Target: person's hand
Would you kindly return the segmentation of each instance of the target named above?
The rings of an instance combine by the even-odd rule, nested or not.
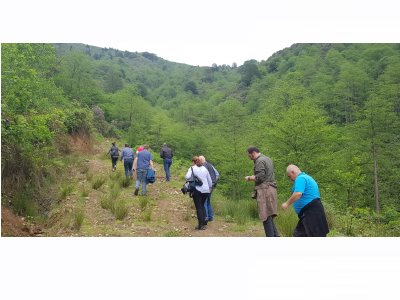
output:
[[[286,202],[285,201],[282,205],[282,207],[285,211],[289,206],[290,205]]]
[[[249,181],[249,177],[251,176],[245,176],[245,181]]]

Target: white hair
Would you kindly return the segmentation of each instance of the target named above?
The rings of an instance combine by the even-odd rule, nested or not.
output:
[[[288,166],[286,170],[286,171],[288,174],[292,172],[298,173],[302,172],[301,171],[298,166],[297,166],[293,164],[292,164]]]

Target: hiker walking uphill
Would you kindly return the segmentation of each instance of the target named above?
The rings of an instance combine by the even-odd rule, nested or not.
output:
[[[213,221],[214,215],[211,203],[211,196],[213,191],[216,186],[219,179],[220,174],[219,173],[211,163],[207,162],[204,156],[199,156],[199,158],[202,164],[208,171],[210,175],[212,182],[212,186],[210,190],[210,192],[205,202],[205,212],[206,216],[205,220],[209,222]]]
[[[142,184],[142,195],[146,195],[147,175],[149,168],[150,168],[154,170],[154,167],[152,158],[152,154],[148,151],[149,147],[147,144],[143,146],[144,149],[138,153],[134,161],[134,168],[133,166],[134,172],[136,169],[136,182],[134,195],[138,195],[140,184]]]
[[[257,199],[257,203],[259,218],[263,223],[265,233],[267,237],[278,237],[280,236],[275,226],[273,219],[277,214],[277,195],[273,163],[270,158],[260,153],[259,149],[255,147],[248,147],[247,152],[249,158],[254,161],[254,175],[245,177],[245,181],[255,181],[254,193],[253,198]]]
[[[201,160],[195,155],[192,159],[192,167],[189,168],[185,177],[188,181],[192,176],[196,176],[196,177],[201,180],[202,184],[200,185],[196,185],[193,195],[193,200],[195,205],[197,216],[198,222],[198,226],[195,227],[195,229],[200,230],[206,230],[207,221],[205,219],[205,201],[209,195],[212,184],[211,178],[209,173],[207,169],[203,166]]]
[[[116,145],[115,146],[115,142],[113,142],[111,147],[107,154],[107,155],[110,154],[112,163],[112,170],[114,171],[116,170],[116,166],[119,156],[119,151],[120,151]]]
[[[135,155],[134,156],[134,151],[130,148],[128,144],[125,144],[125,148],[122,151],[120,160],[122,161],[123,159],[124,163],[125,175],[127,177],[133,177],[133,163]]]
[[[160,151],[160,156],[163,160],[164,169],[166,176],[166,181],[170,181],[170,168],[172,163],[173,153],[172,149],[170,147],[169,148],[165,142],[163,145],[163,146]]]
[[[329,232],[329,230],[323,206],[320,200],[320,195],[317,182],[310,176],[304,172],[303,172],[295,165],[289,165],[287,168],[287,175],[294,183],[292,190],[292,194],[288,200],[282,204],[282,207],[285,211],[292,203],[294,209],[298,216],[299,220],[294,232],[293,236],[298,237],[325,237]]]

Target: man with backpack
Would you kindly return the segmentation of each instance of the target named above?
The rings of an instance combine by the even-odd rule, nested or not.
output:
[[[163,163],[166,176],[166,181],[170,181],[170,167],[172,163],[173,153],[171,148],[166,145],[168,144],[164,143],[162,148],[160,151],[160,156],[163,160]]]
[[[213,221],[214,214],[213,211],[210,200],[211,200],[211,196],[212,192],[216,186],[219,179],[220,174],[219,173],[216,169],[211,163],[207,162],[204,156],[199,156],[199,159],[204,167],[207,169],[210,175],[212,183],[212,187],[210,188],[210,192],[207,197],[204,204],[205,208],[206,218],[205,217],[206,225],[208,221],[209,222]]]
[[[112,145],[110,149],[107,154],[107,155],[110,154],[112,163],[112,167],[113,173],[116,169],[116,165],[119,157],[119,151],[120,151],[116,145],[115,146],[115,142],[112,142]]]
[[[148,171],[150,168],[154,170],[154,167],[152,158],[152,154],[148,151],[149,147],[147,144],[143,146],[144,148],[145,149],[138,153],[134,161],[134,171],[136,170],[137,174],[136,178],[136,182],[134,195],[137,196],[139,191],[140,184],[142,184],[142,196],[146,195],[146,191],[147,179]]]
[[[125,144],[125,148],[122,151],[120,160],[122,161],[123,159],[124,163],[125,175],[127,177],[133,177],[133,171],[132,173],[134,157],[135,157],[133,150],[130,148],[128,144]]]

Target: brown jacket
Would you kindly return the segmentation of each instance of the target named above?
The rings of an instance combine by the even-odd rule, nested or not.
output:
[[[267,182],[262,183],[262,184],[255,186],[256,198],[259,216],[260,221],[264,221],[270,216],[277,216],[277,201],[278,197],[275,183]]]

